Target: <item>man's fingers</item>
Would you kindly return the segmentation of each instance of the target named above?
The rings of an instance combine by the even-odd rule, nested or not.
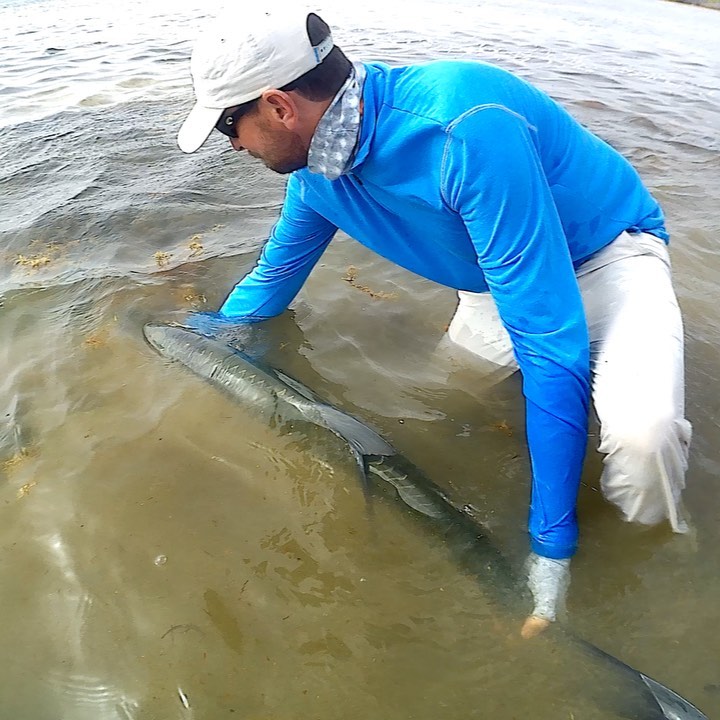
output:
[[[529,616],[525,621],[521,630],[521,635],[523,639],[529,639],[535,637],[549,627],[552,621],[535,616]]]

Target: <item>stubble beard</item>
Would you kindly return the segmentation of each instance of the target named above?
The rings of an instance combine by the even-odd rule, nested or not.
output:
[[[297,135],[288,133],[276,133],[275,137],[269,138],[268,146],[272,149],[260,158],[269,169],[279,174],[288,174],[307,166],[308,154],[308,149]]]

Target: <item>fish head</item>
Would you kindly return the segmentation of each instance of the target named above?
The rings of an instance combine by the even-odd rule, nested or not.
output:
[[[144,325],[143,329],[143,333],[148,343],[161,354],[166,355],[171,345],[181,339],[182,335],[188,333],[188,331],[176,326],[158,323],[149,323]]]

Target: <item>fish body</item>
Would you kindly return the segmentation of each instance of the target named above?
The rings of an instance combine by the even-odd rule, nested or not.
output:
[[[465,506],[460,505],[418,468],[400,454],[376,432],[360,421],[324,402],[312,391],[293,379],[217,339],[204,336],[179,326],[149,324],[144,327],[145,338],[164,357],[180,363],[239,402],[247,411],[271,424],[284,426],[301,422],[323,427],[345,440],[360,469],[366,490],[368,482],[373,481],[373,486],[394,491],[399,499],[442,536],[464,570],[476,577],[499,603],[518,609],[525,600],[523,585]],[[616,697],[597,697],[598,704],[612,705],[613,712],[628,720],[707,720],[706,716],[693,705],[670,689],[591,644],[559,628],[549,634],[556,641],[563,639],[587,652],[608,672],[612,673]]]
[[[209,338],[178,326],[149,324],[144,327],[145,338],[164,357],[179,362],[240,403],[254,416],[272,425],[291,425],[296,422],[304,422],[323,427],[346,440],[359,464],[363,465],[363,457],[391,455],[396,452],[383,438],[366,425],[321,400],[310,390],[288,376],[251,358],[241,351],[213,338]]]

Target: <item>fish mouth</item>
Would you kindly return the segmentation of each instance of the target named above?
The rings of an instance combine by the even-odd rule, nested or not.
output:
[[[665,720],[708,720],[707,716],[692,704],[676,693],[660,683],[639,672],[640,677],[651,693],[663,713]]]

